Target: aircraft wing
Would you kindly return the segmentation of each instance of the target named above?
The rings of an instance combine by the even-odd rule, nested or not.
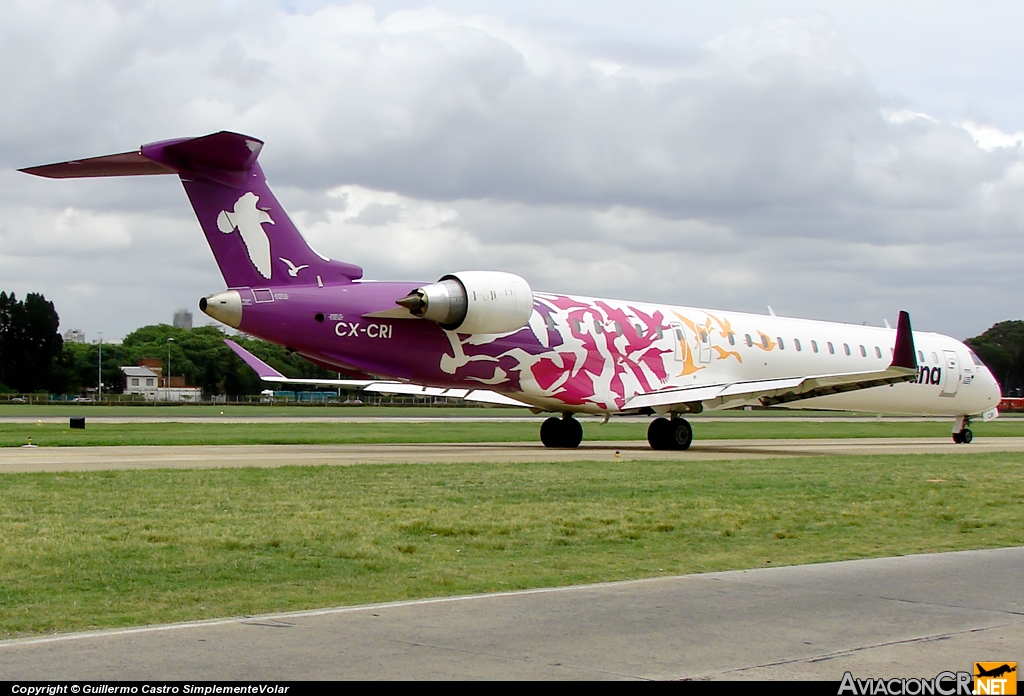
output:
[[[641,409],[663,410],[667,407],[686,404],[700,404],[707,409],[718,409],[752,405],[773,406],[822,396],[917,380],[918,369],[909,315],[901,310],[892,362],[885,370],[850,373],[841,373],[799,376],[779,379],[759,380],[663,390],[636,395],[625,403],[624,410]]]
[[[272,367],[230,339],[223,340],[264,382],[287,384],[297,384],[360,388],[366,391],[389,394],[400,394],[420,396],[439,396],[462,399],[467,401],[532,408],[530,405],[490,390],[429,387],[402,382],[383,380],[360,380],[288,378]]]
[[[840,374],[828,374],[770,380],[741,382],[652,392],[635,396],[624,404],[624,409],[658,408],[675,405],[700,403],[707,409],[731,408],[746,405],[773,406],[800,400],[914,380],[919,376],[917,368],[891,367],[881,371]]]

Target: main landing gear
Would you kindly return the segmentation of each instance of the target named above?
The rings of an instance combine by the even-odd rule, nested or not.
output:
[[[648,429],[648,440],[653,450],[686,450],[690,447],[693,437],[692,428],[686,419],[680,418],[668,419],[659,417],[651,422]]]
[[[973,438],[973,433],[969,428],[970,420],[965,415],[957,418],[954,424],[952,434],[953,442],[957,444],[968,444],[972,442]]]
[[[575,448],[579,446],[583,437],[583,429],[579,422],[573,418],[570,413],[564,413],[561,418],[553,417],[547,418],[543,423],[540,430],[540,438],[545,447],[554,448]]]

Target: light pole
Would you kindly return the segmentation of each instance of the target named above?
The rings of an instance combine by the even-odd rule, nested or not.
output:
[[[166,381],[165,385],[167,388],[167,397],[170,401],[170,393],[171,365],[171,343],[175,341],[173,337],[169,337],[167,340],[168,357],[167,364],[167,370]]]
[[[98,341],[99,354],[98,361],[98,397],[97,401],[101,403],[102,397],[102,388],[103,384],[102,379],[102,331],[98,331],[99,338]]]

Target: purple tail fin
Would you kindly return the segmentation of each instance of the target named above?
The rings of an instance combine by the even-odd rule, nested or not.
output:
[[[178,173],[228,287],[247,287],[346,283],[363,276],[361,267],[321,257],[307,244],[269,188],[257,160],[263,143],[257,139],[231,132],[224,131],[197,138],[171,140],[144,145],[139,151],[29,168],[21,171],[51,178],[90,177]]]

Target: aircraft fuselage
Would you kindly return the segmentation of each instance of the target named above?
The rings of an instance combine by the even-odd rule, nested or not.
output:
[[[342,370],[443,388],[490,389],[545,410],[585,413],[612,413],[630,409],[630,399],[637,395],[667,389],[818,374],[851,373],[885,369],[891,360],[896,329],[534,292],[534,310],[528,325],[507,334],[458,334],[427,320],[378,315],[397,314],[394,302],[423,283],[358,281],[341,286],[272,288],[236,288],[243,304],[239,330],[292,348],[315,361]],[[917,381],[801,400],[796,407],[958,416],[980,414],[995,407],[1000,399],[997,382],[961,341],[935,333],[913,332],[920,372]],[[734,407],[747,403],[740,400],[719,407]]]

